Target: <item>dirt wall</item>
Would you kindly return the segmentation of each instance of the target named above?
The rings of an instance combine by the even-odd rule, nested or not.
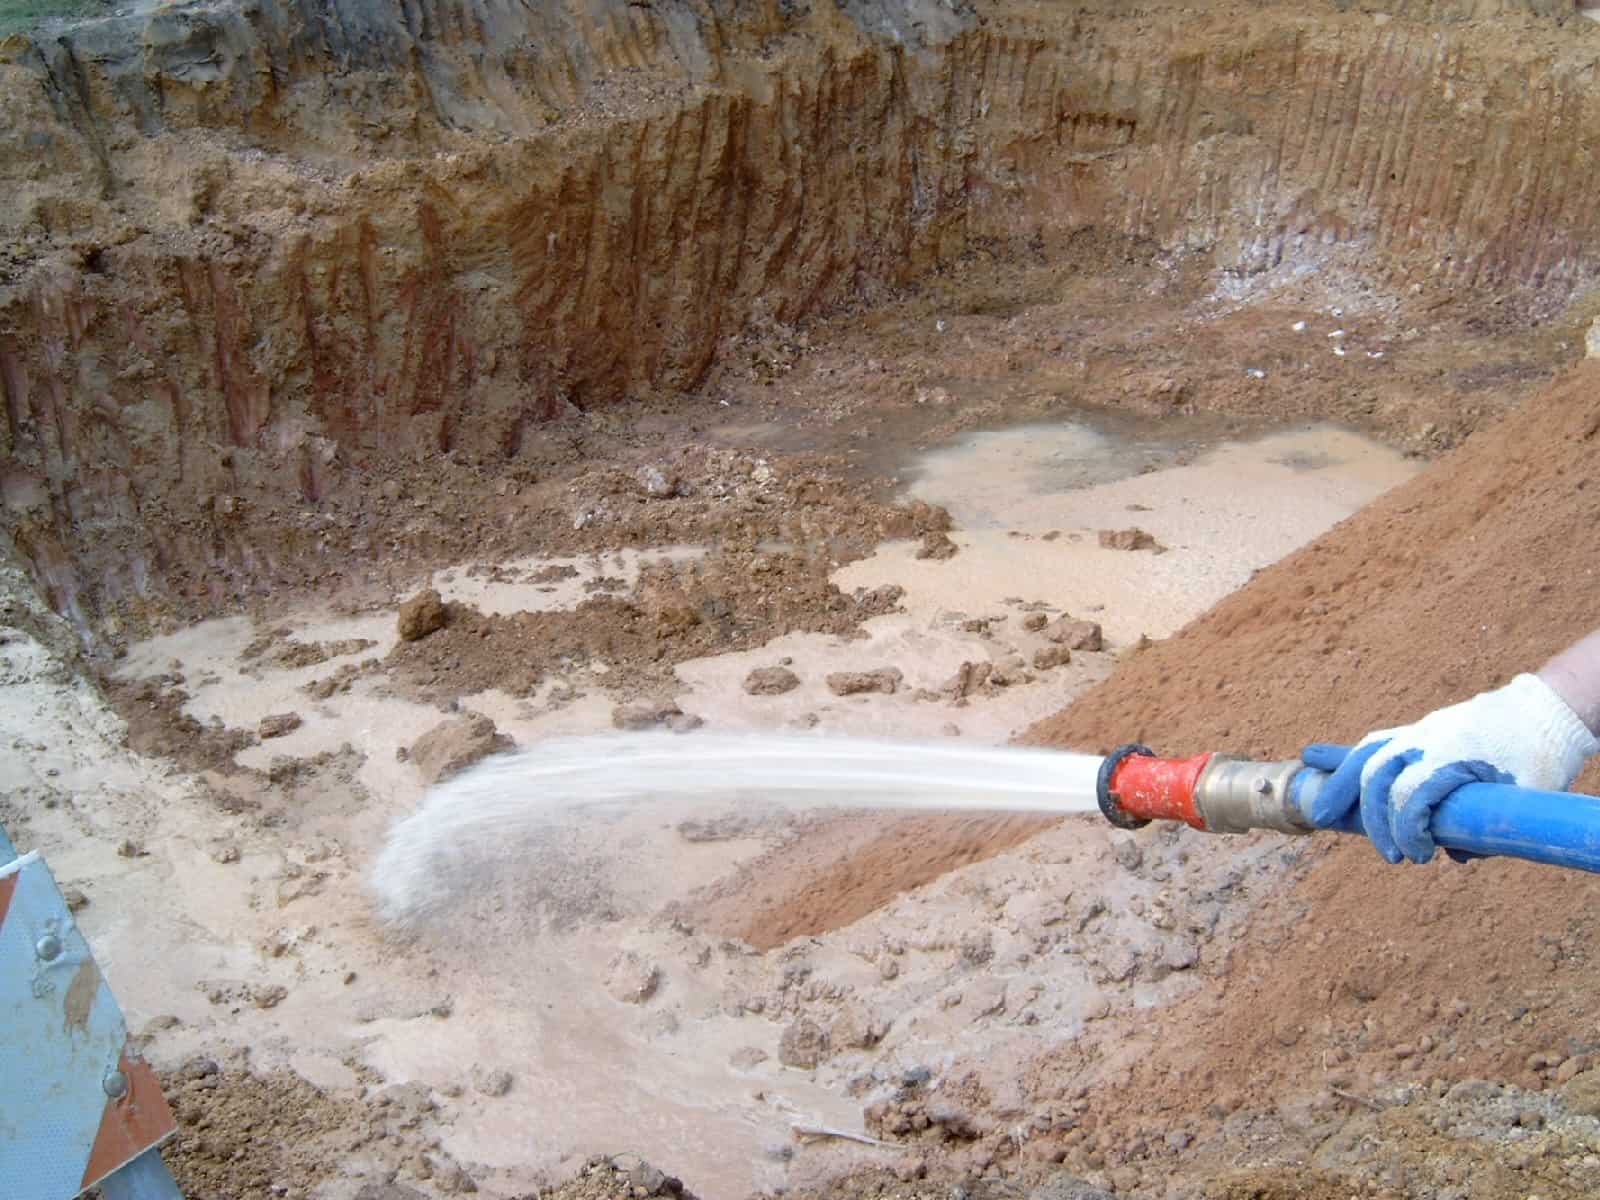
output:
[[[305,553],[213,515],[214,498],[247,495],[256,507],[317,505],[351,472],[385,470],[373,452],[514,462],[546,422],[572,409],[700,386],[728,341],[752,322],[789,322],[902,287],[981,244],[1051,253],[1065,232],[1089,224],[1210,253],[1234,277],[1316,257],[1331,244],[1369,247],[1374,278],[1397,288],[1444,280],[1484,289],[1520,317],[1549,315],[1594,277],[1600,164],[1582,133],[1600,118],[1592,60],[1600,29],[1563,11],[1469,3],[1407,6],[1386,19],[1324,6],[1040,10],[911,2],[813,6],[364,4],[186,6],[2,43],[0,113],[12,151],[0,165],[12,202],[0,216],[0,448],[6,529],[56,605],[85,624],[132,620],[166,585],[167,562],[203,553],[238,565]]]

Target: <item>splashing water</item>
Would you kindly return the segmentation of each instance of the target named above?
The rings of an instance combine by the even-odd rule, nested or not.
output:
[[[950,742],[926,743],[765,734],[682,735],[647,733],[554,739],[490,758],[430,789],[418,811],[393,827],[371,875],[381,915],[403,925],[428,916],[462,886],[468,886],[478,863],[527,853],[562,815],[590,815],[652,799],[774,802],[795,808],[848,807],[899,807],[929,810],[1064,813],[1094,811],[1100,757],[1059,751]]]

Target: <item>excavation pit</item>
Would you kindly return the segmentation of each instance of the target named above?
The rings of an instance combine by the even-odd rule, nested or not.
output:
[[[1590,22],[1549,4],[1025,6],[589,4],[406,10],[353,0],[324,5],[169,4],[0,41],[0,392],[6,609],[3,819],[82,892],[80,917],[191,1131],[207,1111],[266,1128],[283,1106],[318,1120],[278,1142],[191,1135],[173,1152],[189,1187],[348,1200],[375,1181],[509,1197],[573,1177],[588,1156],[626,1148],[708,1197],[817,1186],[833,1197],[895,1172],[904,1188],[1043,1186],[1051,1172],[1087,1174],[1120,1196],[1220,1178],[1248,1137],[1309,1162],[1296,1133],[1398,1079],[1445,1083],[1477,1069],[1534,1094],[1562,1065],[1526,1066],[1576,1031],[1589,911],[1558,884],[1516,877],[1546,910],[1580,914],[1565,932],[1493,914],[1492,895],[1442,883],[1455,904],[1520,935],[1493,938],[1497,973],[1544,987],[1516,946],[1559,945],[1542,1024],[1435,1056],[1392,982],[1399,966],[1353,938],[1370,923],[1344,886],[1397,898],[1393,912],[1434,911],[1320,843],[1123,834],[1084,820],[647,807],[531,845],[525,862],[542,888],[507,886],[444,932],[393,931],[376,919],[365,881],[390,824],[417,808],[429,771],[461,748],[413,756],[428,731],[450,723],[470,752],[627,723],[1001,742],[1019,735],[1100,751],[1127,739],[1166,739],[1163,750],[1293,754],[1295,737],[1348,736],[1521,665],[1585,617],[1556,569],[1581,560],[1586,528],[1525,448],[1581,476],[1584,352],[1599,247]],[[1434,957],[1397,926],[1387,941],[1417,978],[1486,1012],[1492,991],[1462,940]],[[1315,904],[1344,915],[1291,983],[1268,970]],[[443,624],[402,642],[394,610],[431,586]],[[1335,1140],[1315,1168],[1337,1178],[1338,1193],[1369,1164]],[[1179,1033],[1183,1004],[1209,1005],[1215,1039]],[[1099,648],[1065,649],[1062,621],[1099,625]],[[1170,1103],[1158,1122],[1128,1116],[1128,1094]],[[1536,542],[1538,571],[1505,548]]]

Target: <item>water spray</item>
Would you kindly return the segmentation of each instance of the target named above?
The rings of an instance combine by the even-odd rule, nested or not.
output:
[[[418,810],[392,828],[374,865],[372,883],[384,918],[402,925],[449,908],[462,896],[476,894],[492,864],[528,865],[541,845],[558,860],[572,857],[560,838],[589,836],[603,852],[608,835],[600,820],[649,801],[720,802],[745,812],[752,803],[798,808],[870,808],[1056,814],[1100,812],[1120,828],[1136,828],[1155,820],[1178,820],[1206,833],[1238,833],[1261,830],[1299,836],[1314,831],[1312,804],[1328,775],[1297,760],[1260,764],[1213,752],[1186,758],[1159,758],[1144,746],[1125,745],[1106,757],[1043,748],[982,746],[958,741],[911,742],[768,733],[678,735],[637,733],[556,739],[493,756],[432,788]],[[1600,873],[1600,798],[1492,784],[1469,784],[1455,791],[1435,812],[1431,828],[1438,846],[1480,855],[1505,855]],[[1351,812],[1335,828],[1362,834],[1358,813]]]
[[[1305,835],[1318,829],[1309,818],[1316,796],[1329,776],[1296,760],[1259,764],[1212,752],[1187,758],[1163,758],[1141,745],[1124,745],[1102,760],[1097,782],[1098,804],[1108,821],[1121,828],[1139,828],[1154,820],[1180,820],[1201,832],[1238,833],[1261,830]],[[1483,856],[1506,856],[1600,873],[1600,798],[1576,793],[1538,791],[1506,784],[1472,783],[1457,789],[1435,810],[1430,828],[1435,841],[1441,848]],[[1344,832],[1363,833],[1357,810],[1332,827]]]

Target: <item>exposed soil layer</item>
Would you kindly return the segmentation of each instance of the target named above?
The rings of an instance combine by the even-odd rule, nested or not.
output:
[[[599,448],[594,412],[621,401],[671,403],[741,353],[781,376],[785,328],[832,308],[873,302],[975,252],[1071,260],[1074,231],[1090,226],[1202,256],[1232,289],[1348,253],[1366,279],[1429,306],[1468,286],[1487,300],[1468,320],[1479,331],[1518,329],[1555,316],[1594,277],[1599,164],[1582,139],[1596,121],[1592,23],[1558,3],[1416,3],[1382,15],[1297,4],[1074,8],[888,0],[844,7],[584,4],[434,12],[349,0],[330,6],[179,7],[6,40],[0,63],[9,152],[0,162],[10,202],[0,216],[5,530],[54,605],[105,636],[343,575],[350,559],[452,552],[490,532],[509,543],[529,503],[499,502],[464,532],[433,497],[482,492],[490,479],[533,488]],[[1475,387],[1517,383],[1527,365],[1488,365]]]
[[[1181,425],[1193,446],[1288,420],[1339,419],[1420,455],[1446,454],[1434,469],[1250,584],[1031,735],[1094,751],[1134,739],[1180,751],[1292,755],[1308,739],[1350,738],[1490,685],[1595,626],[1600,366],[1575,366],[1600,272],[1599,27],[1558,0],[1397,0],[1382,13],[1340,3],[187,3],[0,40],[0,570],[19,564],[69,627],[6,599],[2,617],[35,632],[54,652],[119,650],[133,637],[240,610],[274,621],[308,594],[367,617],[441,563],[703,546],[572,608],[509,615],[452,605],[443,629],[305,684],[310,705],[380,673],[407,699],[438,705],[499,688],[521,702],[552,674],[596,663],[619,698],[664,692],[685,659],[758,645],[796,629],[848,636],[893,594],[846,594],[829,581],[885,538],[926,536],[940,554],[949,520],[896,502],[903,448],[972,429],[1093,411],[1142,430]],[[646,933],[669,946],[666,991],[701,980],[696,1008],[641,1007],[631,1035],[658,1045],[730,1021],[807,1073],[809,1102],[859,1101],[879,1158],[794,1196],[1078,1200],[1117,1195],[1330,1200],[1350,1196],[1524,1200],[1600,1193],[1600,883],[1498,862],[1387,869],[1361,843],[1216,840],[1099,830],[1054,859],[987,862],[1045,827],[1029,821],[870,817],[796,825],[768,853]],[[6,652],[12,687],[55,688],[58,744],[32,743],[17,726],[15,777],[0,801],[11,827],[54,837],[108,929],[153,910],[176,880],[218,880],[195,939],[242,977],[188,980],[186,1013],[151,1036],[233,1042],[224,1068],[204,1060],[166,1079],[185,1129],[169,1158],[190,1195],[409,1199],[478,1187],[441,1148],[440,1097],[479,1116],[490,1086],[387,1087],[353,1046],[326,1089],[236,1050],[275,1019],[361,1026],[445,1019],[438,983],[381,977],[370,928],[273,926],[259,945],[237,937],[277,913],[358,909],[363,855],[394,797],[364,790],[362,752],[343,746],[243,769],[264,727],[230,728],[184,710],[192,683],[171,671],[111,686],[125,731],[34,634]],[[269,635],[244,658],[262,681],[356,655],[374,638],[302,643]],[[590,1164],[566,1198],[678,1194],[645,1164]],[[194,773],[180,797],[128,747]],[[946,1048],[979,1027],[1004,1052],[964,1059]],[[855,1004],[899,978],[905,1007],[889,1014]],[[346,948],[373,956],[358,1016]],[[1081,849],[1082,896],[1055,870]],[[1070,996],[1045,995],[1051,967],[1073,973]],[[610,996],[630,1013],[662,980]],[[755,1071],[768,1053],[751,1043],[729,1070]],[[870,1057],[896,1021],[894,1051],[917,1063]]]

